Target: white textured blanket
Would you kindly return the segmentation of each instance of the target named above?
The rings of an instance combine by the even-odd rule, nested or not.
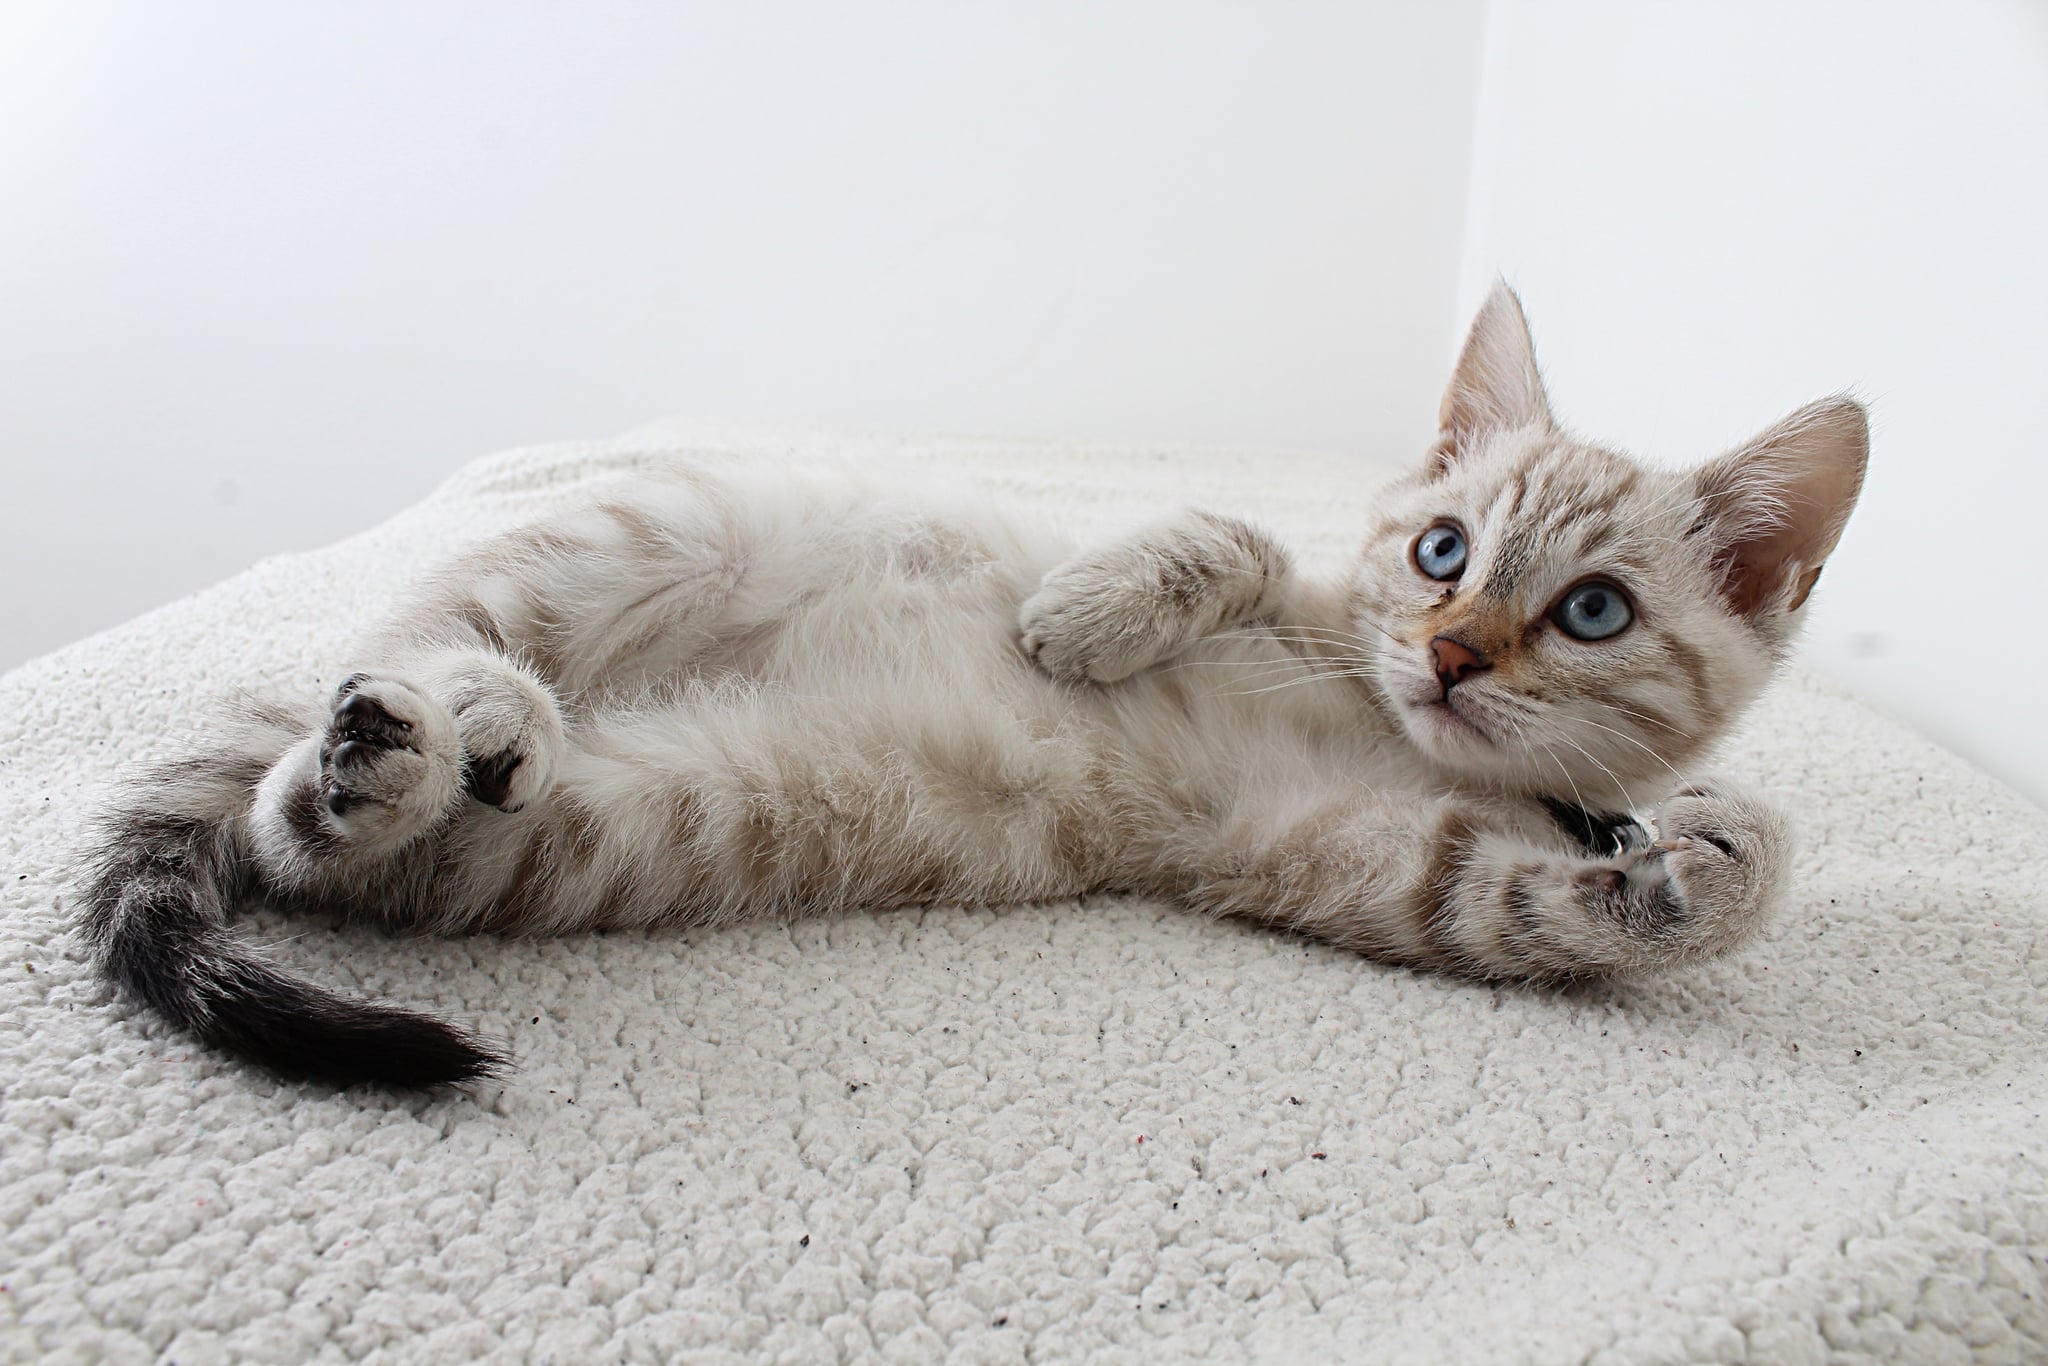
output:
[[[198,1049],[98,986],[64,927],[74,856],[88,808],[125,762],[183,746],[195,706],[239,684],[327,689],[347,664],[341,647],[419,567],[618,465],[708,445],[784,460],[805,443],[654,433],[612,444],[514,453],[475,465],[416,510],[329,551],[284,558],[0,680],[0,1356],[128,1360],[664,1360],[1326,1358],[1501,1361],[2041,1360],[2048,1356],[2048,895],[2048,815],[1833,689],[1797,675],[1774,689],[1723,767],[1781,793],[1805,830],[1793,909],[1739,959],[1664,981],[1561,993],[1479,986],[1396,971],[1258,929],[1111,898],[994,912],[931,910],[658,937],[403,942],[263,915],[249,931],[318,979],[433,1007],[509,1040],[520,1069],[503,1084],[429,1099],[289,1086]],[[849,459],[982,472],[1009,496],[1096,531],[1197,501],[1261,516],[1312,554],[1340,554],[1379,471],[1303,456],[838,442]]]

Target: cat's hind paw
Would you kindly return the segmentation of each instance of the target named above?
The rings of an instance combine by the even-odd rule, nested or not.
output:
[[[358,673],[346,678],[335,693],[331,713],[318,742],[318,795],[332,824],[345,836],[407,836],[424,828],[448,809],[460,789],[461,753],[454,718],[438,702],[403,681]]]

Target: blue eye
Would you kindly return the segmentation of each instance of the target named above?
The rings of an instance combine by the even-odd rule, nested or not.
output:
[[[1463,533],[1451,525],[1439,524],[1426,531],[1416,544],[1413,553],[1416,566],[1430,578],[1442,581],[1454,579],[1462,573],[1467,557],[1467,547]]]
[[[1582,641],[1595,641],[1612,637],[1627,627],[1633,620],[1633,609],[1622,590],[1609,583],[1595,581],[1580,585],[1569,592],[1552,611],[1551,620],[1567,634]]]

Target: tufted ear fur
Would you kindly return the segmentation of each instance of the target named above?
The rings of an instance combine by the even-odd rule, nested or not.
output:
[[[1497,282],[1475,318],[1441,403],[1439,419],[1440,432],[1434,468],[1440,472],[1472,448],[1484,434],[1536,424],[1547,429],[1553,425],[1548,401],[1535,361],[1533,343],[1518,296],[1503,282]]]
[[[1700,468],[1693,480],[1704,514],[1697,530],[1711,537],[1723,594],[1734,611],[1753,620],[1774,609],[1789,615],[1805,602],[1854,505],[1862,485],[1869,444],[1867,415],[1861,403],[1840,395],[1806,405],[1739,448]]]

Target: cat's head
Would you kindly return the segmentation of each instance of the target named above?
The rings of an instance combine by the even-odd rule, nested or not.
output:
[[[1390,711],[1418,748],[1447,769],[1521,788],[1607,801],[1648,796],[1718,739],[1784,660],[1808,595],[1853,506],[1863,478],[1869,436],[1863,407],[1840,396],[1802,408],[1739,448],[1689,472],[1658,469],[1568,434],[1553,421],[1518,298],[1499,284],[1476,318],[1441,406],[1439,444],[1417,475],[1389,491],[1350,588],[1351,629],[1372,642],[1370,671]]]

